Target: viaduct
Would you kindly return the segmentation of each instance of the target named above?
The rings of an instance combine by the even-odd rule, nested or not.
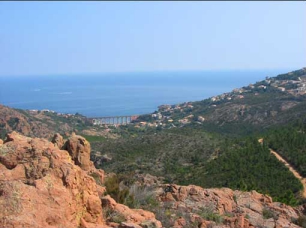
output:
[[[99,117],[89,118],[95,126],[96,125],[121,125],[128,124],[132,121],[137,119],[138,117],[138,115],[134,115],[132,116],[115,116],[103,117]]]

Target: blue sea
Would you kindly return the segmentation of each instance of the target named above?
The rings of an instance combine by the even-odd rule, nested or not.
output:
[[[251,71],[210,71],[176,72],[121,73],[115,73],[72,75],[30,76],[0,76],[0,103],[14,108],[27,109],[48,109],[63,113],[79,113],[89,117],[117,116],[124,115],[133,115],[151,113],[155,111],[160,104],[176,104],[191,101],[198,101],[223,93],[232,91],[234,88],[238,88],[259,81],[264,80],[266,76],[275,76],[278,74],[288,72],[283,70],[253,70]]]

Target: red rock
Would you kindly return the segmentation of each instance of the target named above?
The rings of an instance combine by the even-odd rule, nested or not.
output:
[[[174,224],[173,228],[182,228],[186,226],[187,224],[185,219],[181,217],[177,219],[174,223]]]
[[[0,155],[0,207],[5,209],[0,211],[0,227],[60,227],[73,228],[83,224],[87,223],[89,227],[94,224],[95,226],[104,224],[103,222],[101,202],[98,193],[96,184],[93,178],[89,176],[80,168],[74,165],[67,151],[60,150],[51,143],[46,140],[40,139],[33,139],[25,137],[14,132],[8,135],[6,143],[0,146],[0,151],[6,151]]]
[[[105,187],[99,186],[96,182],[103,183],[104,179],[104,171],[95,169],[89,159],[90,149],[89,143],[83,138],[79,136],[72,136],[68,141],[67,146],[71,155],[65,150],[60,150],[58,147],[44,139],[37,138],[33,139],[23,136],[13,132],[7,136],[5,144],[0,145],[0,227],[50,228],[58,227],[73,228],[77,227],[88,228],[104,228],[109,227],[103,217],[103,212],[102,203],[117,213],[121,213],[127,224],[132,224],[132,227],[139,227],[140,223],[147,221],[155,225],[156,228],[162,227],[160,222],[156,220],[154,213],[141,210],[133,210],[122,204],[117,204],[111,197],[106,197],[101,201],[100,197],[105,193]]]
[[[244,216],[239,216],[237,220],[238,221],[237,224],[238,222],[238,227],[240,228],[244,228],[245,226],[245,221]]]

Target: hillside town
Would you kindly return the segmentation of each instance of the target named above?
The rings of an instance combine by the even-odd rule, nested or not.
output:
[[[283,93],[287,93],[296,97],[301,96],[306,94],[306,74],[296,78],[282,80],[277,77],[268,77],[264,80],[241,88],[235,88],[230,92],[224,93],[220,95],[208,98],[209,102],[209,108],[214,108],[223,103],[238,100],[243,100],[247,94],[252,94],[256,96],[269,90],[273,90],[278,91]],[[158,111],[155,111],[151,116],[150,121],[145,121],[135,122],[135,127],[139,128],[144,127],[159,127],[166,128],[179,127],[191,123],[193,120],[195,123],[202,124],[206,120],[205,116],[199,115],[195,117],[192,113],[193,108],[194,110],[193,102],[185,102],[181,104],[172,105],[166,104],[158,106]],[[178,116],[183,116],[176,120],[173,119],[173,115],[178,113],[182,113]],[[290,76],[290,72],[288,75]]]

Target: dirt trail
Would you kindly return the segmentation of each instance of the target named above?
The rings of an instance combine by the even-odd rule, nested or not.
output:
[[[301,176],[285,159],[275,151],[269,148],[269,149],[271,153],[272,154],[280,161],[286,166],[289,168],[290,172],[292,172],[295,177],[299,179],[303,186],[303,193],[302,191],[303,198],[306,198],[306,179]],[[257,141],[262,144],[263,142],[263,138],[262,138]]]

